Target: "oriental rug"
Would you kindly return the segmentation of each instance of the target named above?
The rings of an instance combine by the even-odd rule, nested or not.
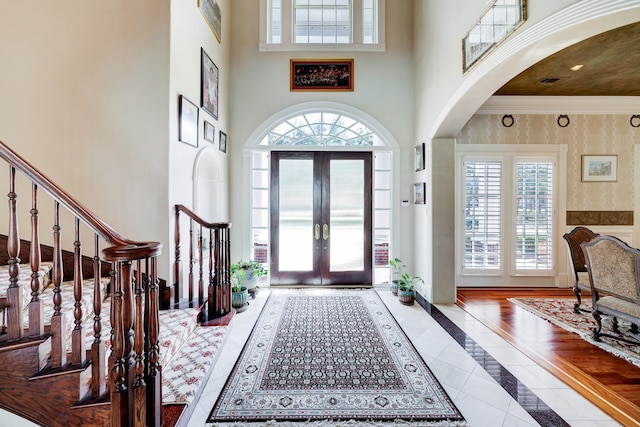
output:
[[[395,425],[427,426],[435,425],[466,426],[462,416],[375,291],[369,290],[281,289],[272,291],[256,324],[207,421],[217,426],[278,425],[288,426],[303,425],[361,426]]]
[[[608,352],[624,359],[640,367],[640,345],[630,343],[606,336],[601,336],[600,343],[592,339],[592,331],[596,326],[596,322],[591,313],[591,301],[588,297],[582,300],[581,308],[590,312],[574,313],[573,308],[576,299],[570,298],[510,298],[509,301],[554,324],[564,329],[577,334],[583,339]],[[632,340],[639,341],[640,337],[629,332],[630,324],[619,319],[619,334],[614,333],[610,316],[602,316],[602,332],[610,335]]]

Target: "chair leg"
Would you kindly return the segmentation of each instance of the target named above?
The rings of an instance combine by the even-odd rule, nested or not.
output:
[[[577,303],[574,304],[574,312],[578,314],[580,314],[580,310],[579,308],[581,304],[581,290],[576,286],[575,285],[573,289],[577,300]]]
[[[592,336],[595,341],[601,341],[600,337],[599,337],[602,326],[601,317],[600,313],[594,309],[592,312],[592,314],[597,324],[596,328],[593,329],[593,332]]]
[[[613,331],[619,334],[620,333],[618,320],[617,317],[613,317],[612,320],[612,327]]]

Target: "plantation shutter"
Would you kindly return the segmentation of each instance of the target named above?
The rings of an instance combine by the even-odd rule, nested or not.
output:
[[[498,161],[466,161],[464,165],[465,173],[465,195],[464,206],[465,228],[465,250],[463,264],[464,269],[496,270],[501,268],[501,226],[502,204],[501,200],[502,190],[502,163]]]
[[[515,264],[516,270],[550,270],[553,266],[553,255],[552,251],[553,233],[553,163],[549,161],[516,161],[516,183],[515,187],[516,197],[516,230],[515,243],[516,251]]]

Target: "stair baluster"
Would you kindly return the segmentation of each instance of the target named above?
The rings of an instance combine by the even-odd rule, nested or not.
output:
[[[187,274],[188,300],[184,304],[193,307],[202,305],[205,292],[204,288],[203,229],[208,231],[210,238],[209,249],[209,281],[206,293],[206,308],[203,314],[205,324],[226,324],[235,311],[231,306],[230,272],[229,235],[230,223],[208,223],[183,205],[175,205],[175,249],[173,303],[174,308],[181,307],[181,297],[184,291],[181,287],[182,281],[181,261],[180,256],[180,213],[184,213],[189,220],[189,269]],[[193,223],[199,226],[198,245],[199,267],[198,290],[198,303],[195,302],[195,292],[193,278],[194,251],[193,246]],[[163,290],[161,294],[170,293],[170,290]],[[163,300],[163,305],[171,303]]]
[[[82,325],[84,317],[82,306],[83,286],[82,251],[82,244],[80,238],[80,220],[76,217],[75,225],[74,260],[74,328],[72,332],[72,363],[76,365],[82,365],[86,360],[86,342]]]
[[[7,330],[8,340],[20,340],[23,336],[23,310],[24,304],[22,291],[19,286],[20,258],[19,259],[20,244],[18,228],[16,183],[15,178],[16,169],[11,165],[10,172],[9,211],[9,222],[8,243],[7,250],[9,258],[8,262],[9,268],[10,284],[7,290]]]
[[[31,231],[30,257],[31,277],[31,300],[29,304],[29,337],[36,337],[44,334],[44,326],[45,322],[44,315],[44,306],[40,300],[41,282],[39,273],[41,261],[41,255],[39,234],[38,209],[38,199],[37,194],[38,186],[34,183],[32,187]]]
[[[102,308],[102,294],[101,273],[102,269],[99,254],[99,237],[96,233],[95,240],[95,252],[93,260],[94,289],[93,298],[93,312],[94,310],[93,322],[94,340],[91,346],[92,375],[91,390],[92,397],[97,398],[107,391],[105,374],[106,362],[106,350],[104,340],[102,340],[102,320],[101,316]]]
[[[62,293],[61,286],[63,278],[63,270],[61,240],[60,209],[60,203],[56,201],[54,207],[53,247],[53,258],[52,279],[54,288],[53,295],[54,313],[51,320],[52,350],[51,351],[51,364],[53,368],[60,368],[66,365],[67,358],[66,347],[66,320],[61,310],[62,298]]]

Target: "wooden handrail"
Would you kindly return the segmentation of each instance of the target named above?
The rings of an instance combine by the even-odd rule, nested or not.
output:
[[[218,322],[219,319],[234,315],[231,305],[230,267],[230,250],[229,231],[232,223],[224,222],[207,222],[182,204],[176,204],[175,209],[175,247],[173,303],[174,308],[184,305],[181,300],[183,290],[181,286],[181,253],[180,212],[184,213],[190,220],[189,234],[188,287],[188,300],[185,305],[192,307],[197,306],[202,307],[206,301],[206,310],[202,312],[203,321],[210,324]],[[193,268],[195,261],[193,243],[193,227],[195,223],[199,228],[197,239],[198,284],[197,293],[194,284],[194,275]],[[205,280],[203,259],[204,255],[203,249],[208,250],[208,285],[205,296],[204,284]],[[203,229],[208,231],[209,248],[203,248]],[[162,302],[165,308],[171,303],[168,299]],[[171,293],[168,289],[163,295],[167,295]]]
[[[101,237],[114,246],[139,246],[150,247],[155,246],[157,251],[161,251],[162,244],[155,242],[149,242],[139,243],[126,239],[119,234],[114,229],[64,190],[59,187],[49,178],[40,172],[24,159],[0,140],[0,156],[19,171],[25,175],[42,190],[48,193],[91,228],[98,233]],[[133,247],[127,250],[134,249]]]
[[[50,319],[51,349],[49,367],[54,370],[83,369],[91,362],[90,398],[101,400],[107,392],[110,402],[110,425],[114,427],[134,425],[161,426],[161,368],[158,363],[159,345],[159,299],[157,269],[157,258],[162,252],[162,243],[149,241],[128,240],[0,140],[0,156],[9,164],[9,230],[7,238],[7,249],[10,284],[6,295],[7,341],[20,343],[24,336],[23,319],[24,303],[28,303],[29,339],[45,339],[44,319],[39,276],[41,262],[39,228],[38,191],[43,191],[54,199],[52,288],[53,314]],[[23,173],[32,183],[30,250],[28,256],[31,276],[29,301],[23,301],[22,290],[19,280],[21,258],[16,189],[16,172]],[[72,293],[62,293],[63,271],[60,214],[61,205],[74,215]],[[93,259],[93,304],[82,303],[84,282],[82,244],[80,233],[80,222],[84,223],[95,235],[95,253]],[[105,341],[102,337],[102,308],[100,239],[107,243],[102,250],[102,259],[110,264],[111,288],[110,329],[111,355],[106,359]],[[94,338],[90,352],[86,352],[85,325],[85,310],[92,310]],[[71,409],[44,402],[40,422],[49,421],[48,415],[57,416],[58,412]],[[73,298],[72,331],[67,330],[63,302]],[[31,401],[21,399],[25,394],[20,391],[15,400],[17,412],[24,411]],[[66,342],[69,334],[71,338],[71,358],[67,358]],[[66,390],[71,396],[79,390]],[[76,384],[83,391],[84,386]],[[109,374],[104,375],[108,366]]]
[[[231,228],[231,223],[227,222],[223,222],[211,223],[205,221],[195,213],[180,203],[175,206],[176,212],[183,212],[190,218],[200,225],[206,228],[226,229]]]

